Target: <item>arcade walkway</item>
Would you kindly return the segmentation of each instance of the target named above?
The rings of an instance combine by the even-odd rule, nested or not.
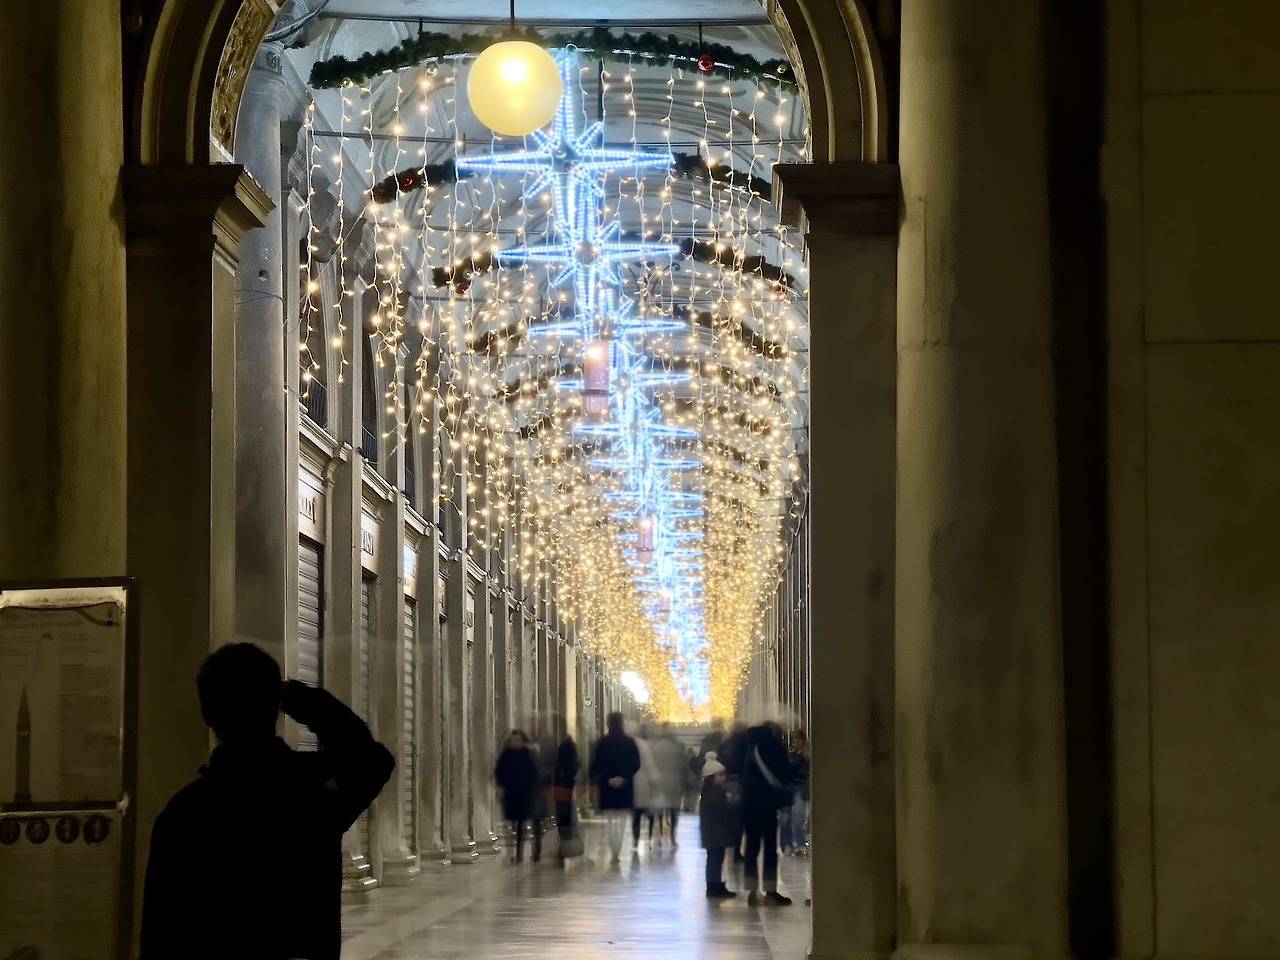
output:
[[[629,859],[625,850],[621,867],[610,868],[601,826],[587,824],[588,855],[561,869],[553,856],[537,864],[512,865],[490,858],[470,867],[428,867],[411,887],[380,889],[371,904],[345,908],[343,960],[595,960],[606,955],[644,960],[801,960],[806,954],[809,930],[809,861],[785,857],[781,863],[782,889],[796,899],[791,908],[749,908],[743,897],[717,905],[704,900],[703,851],[699,848],[696,816],[681,822],[679,850],[665,845]],[[736,889],[739,881],[730,873],[729,886]]]

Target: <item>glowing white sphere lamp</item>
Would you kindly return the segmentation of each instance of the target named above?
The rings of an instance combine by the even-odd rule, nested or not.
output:
[[[527,40],[502,40],[486,48],[472,64],[467,81],[467,95],[472,110],[479,121],[501,136],[524,137],[552,122],[564,91],[561,76],[555,60],[547,50]]]

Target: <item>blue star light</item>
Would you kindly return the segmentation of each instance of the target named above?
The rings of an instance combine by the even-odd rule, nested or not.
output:
[[[571,284],[574,291],[574,309],[580,334],[587,338],[615,304],[605,293],[623,286],[618,264],[672,257],[680,252],[677,244],[621,239],[621,222],[600,216],[605,197],[604,178],[617,170],[669,169],[675,162],[670,150],[663,151],[605,146],[603,122],[586,123],[581,101],[578,51],[566,48],[556,56],[565,91],[550,130],[534,132],[532,149],[463,156],[456,159],[459,173],[532,176],[523,194],[526,199],[548,190],[553,200],[552,241],[506,248],[497,255],[498,265],[541,264],[561,267],[551,284],[557,287]]]
[[[606,177],[616,171],[669,170],[675,161],[670,151],[606,146],[603,122],[586,123],[579,81],[580,66],[576,50],[566,49],[556,57],[566,91],[550,129],[532,134],[533,147],[457,157],[458,173],[527,177],[525,200],[549,192],[552,212],[548,240],[503,249],[495,256],[499,266],[542,265],[559,268],[550,285],[573,288],[573,319],[533,325],[529,337],[561,337],[609,343],[607,420],[579,422],[573,432],[602,451],[586,461],[592,468],[609,473],[621,487],[604,493],[607,499],[620,505],[612,517],[626,528],[617,537],[658,638],[671,651],[670,665],[679,690],[692,704],[706,704],[710,695],[701,576],[702,552],[696,545],[704,535],[695,525],[704,518],[703,495],[685,488],[685,478],[703,466],[700,458],[680,455],[679,444],[695,441],[700,434],[693,428],[664,423],[652,392],[690,381],[691,374],[667,370],[641,346],[649,335],[688,329],[688,322],[638,316],[635,302],[624,295],[621,264],[669,259],[679,253],[678,245],[623,238],[620,219],[604,217]],[[585,391],[585,379],[560,379],[560,389]]]

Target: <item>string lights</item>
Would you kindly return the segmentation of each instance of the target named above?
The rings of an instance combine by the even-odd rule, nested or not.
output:
[[[480,126],[455,96],[471,61],[456,57],[316,93],[307,131],[317,184],[332,184],[334,212],[319,216],[323,191],[308,175],[306,216],[316,235],[332,233],[334,256],[305,262],[303,323],[324,326],[341,379],[351,345],[341,303],[355,299],[380,379],[384,430],[429,451],[442,514],[460,525],[459,542],[483,566],[524,583],[554,580],[562,617],[576,621],[581,642],[648,699],[648,710],[667,720],[698,720],[731,714],[777,583],[785,528],[802,488],[807,386],[807,276],[803,260],[759,188],[773,162],[805,158],[806,136],[798,103],[781,82],[685,71],[681,61],[610,59],[625,65],[619,77],[568,49],[555,55],[565,92],[550,127],[522,140],[505,140]],[[676,155],[694,155],[707,177],[681,177]],[[357,179],[367,198],[359,216],[347,207]],[[306,369],[323,381],[323,362],[299,347]],[[338,302],[321,304],[330,288]]]

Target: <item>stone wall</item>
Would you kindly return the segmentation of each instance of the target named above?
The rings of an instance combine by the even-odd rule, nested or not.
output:
[[[1279,205],[1280,5],[1262,0],[1115,0],[1108,4],[1106,139],[1103,161],[1109,240],[1111,602],[1116,719],[1117,879],[1121,955],[1266,956],[1280,951],[1280,697],[1280,595],[1275,560],[1280,544],[1280,449],[1280,294],[1274,281],[1280,250],[1273,220]]]

